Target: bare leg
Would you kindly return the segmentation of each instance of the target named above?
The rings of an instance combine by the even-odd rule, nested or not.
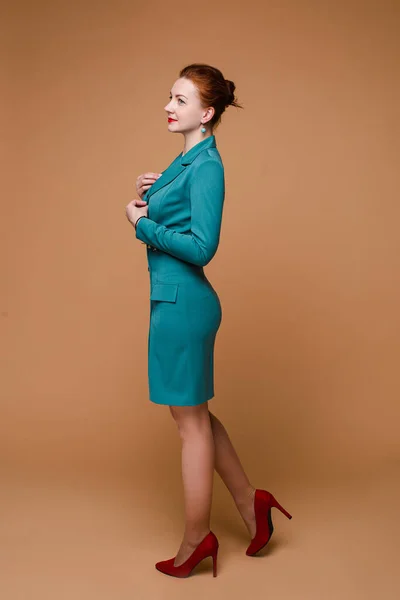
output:
[[[191,555],[195,548],[210,531],[210,521],[212,497],[215,450],[214,441],[208,409],[208,402],[195,406],[170,406],[170,411],[177,424],[182,444],[182,473],[184,493],[185,517],[185,528],[183,540],[174,561],[174,566],[179,566]]]
[[[209,411],[215,447],[215,468],[230,492],[252,538],[254,537],[256,530],[256,525],[254,509],[254,500],[255,488],[251,485],[225,428],[221,422],[214,414]]]

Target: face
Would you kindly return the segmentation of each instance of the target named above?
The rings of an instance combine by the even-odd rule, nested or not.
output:
[[[184,78],[180,78],[175,81],[170,93],[170,101],[164,108],[167,114],[167,119],[173,119],[173,121],[168,120],[168,127],[169,131],[184,133],[200,130],[203,125],[207,127],[207,122],[211,119],[215,112],[213,107],[204,109],[201,105],[197,89],[191,80]]]

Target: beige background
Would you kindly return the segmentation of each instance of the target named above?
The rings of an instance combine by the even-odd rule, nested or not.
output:
[[[394,571],[397,557],[400,447],[399,428],[400,287],[399,240],[399,4],[395,2],[326,2],[310,1],[169,3],[83,2],[12,3],[3,8],[1,62],[2,75],[1,158],[4,187],[1,204],[1,393],[0,456],[3,487],[0,568],[8,599],[31,598],[133,598],[237,597],[264,589],[266,597],[299,599],[398,598],[400,587]],[[254,486],[270,489],[294,516],[290,522],[277,512],[274,539],[259,560],[244,556],[248,535],[223,484],[216,476],[212,526],[220,540],[219,575],[213,580],[206,561],[186,583],[158,574],[153,563],[177,553],[183,528],[179,437],[168,410],[147,400],[147,347],[149,282],[145,252],[125,216],[125,205],[135,197],[135,179],[141,172],[163,170],[183,148],[183,136],[168,133],[164,107],[180,68],[192,62],[209,62],[235,82],[244,110],[229,108],[215,133],[226,174],[226,196],[220,248],[206,272],[221,298],[223,318],[216,345],[215,396],[208,405],[226,426]]]

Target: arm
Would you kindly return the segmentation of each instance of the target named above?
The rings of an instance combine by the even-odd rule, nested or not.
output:
[[[200,266],[205,266],[213,257],[216,252],[219,242],[225,191],[224,173],[223,166],[215,160],[209,160],[200,164],[193,176],[190,186],[191,226],[191,232],[183,234],[147,218],[142,219],[137,223],[136,238],[184,261]]]

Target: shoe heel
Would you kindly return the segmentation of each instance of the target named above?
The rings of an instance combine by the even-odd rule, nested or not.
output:
[[[213,577],[216,577],[217,575],[217,557],[218,549],[212,554],[213,562]]]
[[[292,515],[285,510],[279,503],[273,495],[271,493],[271,505],[279,509],[288,519],[292,519]]]

